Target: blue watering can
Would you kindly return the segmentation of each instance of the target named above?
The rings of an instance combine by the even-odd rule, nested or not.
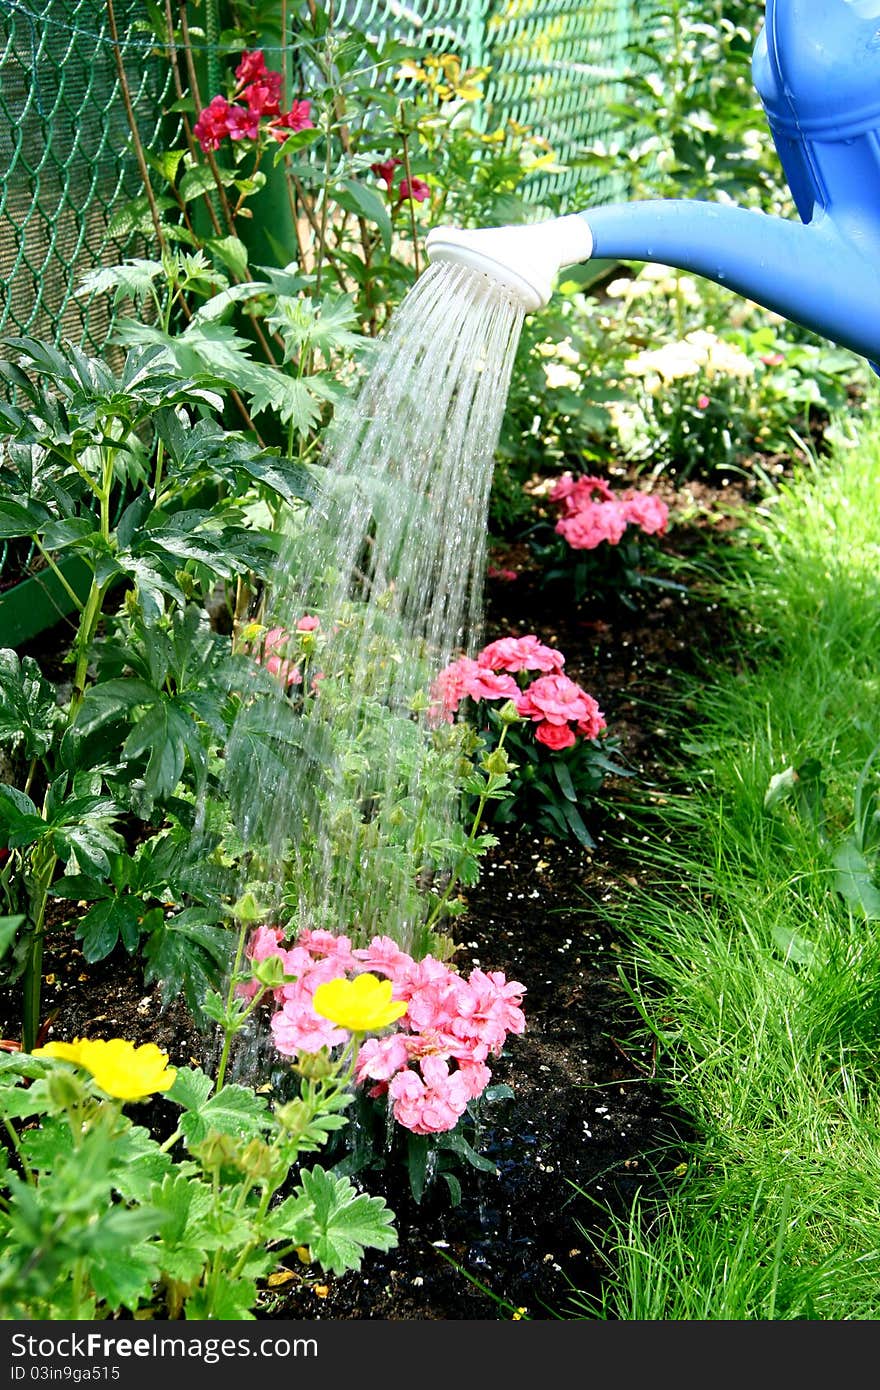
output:
[[[547,304],[559,268],[592,258],[654,262],[700,274],[873,361],[880,356],[880,0],[766,0],[765,21],[753,51],[752,73],[801,222],[707,201],[667,199],[610,204],[536,224],[475,230],[437,227],[427,237],[427,258],[470,265],[507,285],[530,312]]]

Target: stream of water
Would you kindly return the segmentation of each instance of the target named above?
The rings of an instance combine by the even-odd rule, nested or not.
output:
[[[380,932],[411,948],[432,869],[454,854],[461,737],[432,710],[430,683],[455,654],[472,648],[480,633],[489,493],[494,457],[524,312],[502,287],[466,268],[440,263],[429,266],[399,307],[378,345],[366,376],[336,413],[324,459],[319,500],[292,521],[269,592],[270,639],[261,660],[276,667],[278,699],[245,702],[230,743],[228,761],[233,806],[245,840],[260,846],[264,865],[287,880],[298,926],[323,927],[364,939]]]

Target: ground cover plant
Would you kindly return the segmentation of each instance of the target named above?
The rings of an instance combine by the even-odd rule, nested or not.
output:
[[[0,541],[58,581],[73,606],[67,625],[0,652],[0,1112],[8,1145],[0,1170],[0,1301],[10,1318],[848,1318],[874,1315],[877,1249],[872,1223],[880,766],[876,679],[876,414],[860,412],[868,372],[849,355],[693,279],[654,266],[564,275],[552,306],[525,323],[489,501],[492,548],[485,630],[445,667],[369,586],[341,605],[323,574],[316,603],[291,611],[277,563],[323,523],[331,422],[374,358],[375,340],[424,268],[423,232],[439,219],[482,224],[536,213],[519,198],[526,176],[554,163],[550,146],[483,102],[485,70],[345,27],[311,4],[277,68],[252,27],[230,33],[220,90],[201,90],[184,28],[157,34],[173,53],[183,134],[172,149],[140,151],[144,190],[119,216],[117,231],[140,229],[146,254],[89,275],[78,294],[110,297],[118,314],[106,358],[21,337],[3,344]],[[633,153],[633,190],[742,196],[772,211],[785,202],[740,102],[750,20],[659,12],[630,83],[657,101],[653,131]]]
[[[658,1071],[700,1136],[683,1160],[680,1181],[646,1200],[638,1196],[626,1218],[615,1222],[610,1243],[619,1277],[601,1304],[585,1302],[594,1315],[641,1319],[863,1319],[876,1315],[878,1252],[872,1197],[876,1125],[877,857],[877,576],[876,397],[868,416],[841,428],[830,459],[806,458],[793,480],[769,491],[763,507],[742,518],[741,539],[723,567],[723,600],[741,613],[727,662],[713,663],[687,691],[680,772],[690,790],[643,804],[648,889],[627,896],[620,924],[630,944],[622,971],[656,1051]]]

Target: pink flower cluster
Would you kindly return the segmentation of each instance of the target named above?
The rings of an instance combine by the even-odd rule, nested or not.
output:
[[[397,203],[402,202],[409,198],[416,202],[421,203],[430,197],[430,187],[427,182],[420,178],[415,176],[410,179],[405,178],[400,181],[397,192]],[[398,157],[392,157],[386,160],[376,163],[370,166],[372,172],[385,186],[390,198],[392,196],[396,168],[403,163]]]
[[[573,746],[578,736],[594,740],[606,726],[606,720],[595,699],[561,672],[566,658],[559,652],[541,643],[535,634],[518,637],[504,637],[488,644],[475,659],[463,657],[447,666],[438,674],[431,691],[438,717],[450,720],[465,696],[475,700],[512,700],[520,717],[533,721],[536,741],[555,751]],[[532,671],[541,673],[536,679],[528,680]]]
[[[204,152],[216,150],[226,136],[235,141],[246,139],[255,140],[259,138],[261,120],[267,119],[267,132],[276,140],[283,142],[291,133],[314,127],[310,117],[311,107],[309,100],[295,100],[288,111],[281,112],[281,103],[283,79],[281,73],[267,70],[264,55],[259,51],[245,51],[235,71],[236,83],[231,101],[219,94],[200,112],[193,129],[194,135]]]
[[[254,659],[286,686],[302,684],[302,671],[289,657],[289,649],[296,637],[283,627],[277,626],[268,630],[257,648],[253,653]],[[312,632],[319,628],[320,620],[315,616],[305,615],[296,623],[296,633],[300,634]],[[316,673],[312,683],[314,688],[315,683],[322,678],[322,673]]]
[[[665,503],[653,495],[630,490],[617,497],[602,478],[583,475],[575,480],[571,473],[566,473],[558,480],[550,494],[550,500],[560,505],[563,513],[555,527],[573,549],[592,550],[605,541],[612,545],[618,544],[629,525],[634,525],[647,535],[663,535],[668,522],[668,509]]]
[[[467,979],[431,955],[417,962],[387,936],[375,936],[366,948],[354,950],[348,937],[324,931],[302,931],[293,947],[285,948],[281,929],[261,926],[253,933],[246,952],[252,963],[279,956],[285,973],[297,978],[273,991],[278,1008],[270,1021],[276,1049],[287,1057],[347,1042],[349,1033],[316,1013],[311,1003],[317,985],[368,971],[392,980],[392,997],[408,1007],[389,1033],[363,1041],[356,1059],[354,1078],[373,1097],[388,1096],[395,1120],[418,1135],[452,1130],[470,1102],[481,1095],[492,1076],[486,1059],[500,1054],[508,1034],[522,1034],[526,1022],[520,1005],[526,987],[507,980],[502,972],[473,969]],[[260,988],[258,981],[238,986],[243,996],[252,997]]]

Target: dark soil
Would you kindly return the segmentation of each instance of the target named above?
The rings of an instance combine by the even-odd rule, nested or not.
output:
[[[479,885],[468,894],[468,911],[454,923],[462,968],[497,969],[525,984],[526,1029],[493,1065],[493,1082],[508,1083],[514,1096],[486,1106],[480,1148],[497,1166],[497,1175],[460,1169],[463,1200],[455,1207],[442,1180],[431,1185],[420,1204],[411,1198],[404,1168],[364,1177],[362,1186],[385,1197],[396,1215],[399,1246],[384,1255],[368,1253],[360,1272],[333,1280],[299,1266],[265,1296],[258,1318],[415,1320],[586,1317],[575,1291],[597,1295],[602,1285],[602,1202],[623,1210],[642,1182],[673,1172],[688,1135],[654,1078],[651,1052],[633,1044],[637,1021],[617,975],[622,950],[602,908],[644,871],[629,852],[622,823],[634,795],[669,785],[669,733],[666,728],[679,674],[721,638],[721,616],[694,584],[688,593],[644,589],[634,611],[619,603],[592,609],[546,588],[524,545],[495,547],[492,564],[518,576],[488,581],[486,638],[532,631],[565,653],[567,672],[597,698],[632,777],[609,780],[588,819],[597,847],[588,851],[528,829],[500,829],[500,844],[484,860]],[[156,990],[144,988],[137,962],[120,953],[96,965],[84,964],[70,924],[48,934],[45,1003],[55,1038],[116,1035],[160,1044],[176,1064],[211,1062],[213,1045],[195,1030],[181,1000],[160,1012]],[[750,498],[747,481],[662,487],[673,519],[662,549],[684,559],[703,548],[708,531],[725,532],[735,509]],[[13,991],[0,991],[0,1036],[17,1037],[19,1025]]]

